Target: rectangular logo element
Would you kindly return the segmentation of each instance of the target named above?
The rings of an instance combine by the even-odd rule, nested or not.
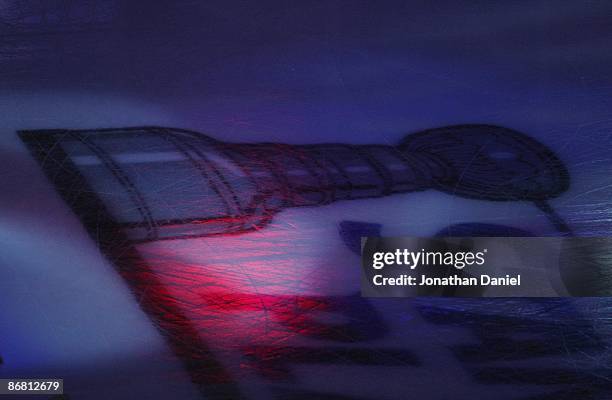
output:
[[[406,297],[429,296],[458,297],[579,297],[608,296],[612,295],[612,238],[602,237],[439,237],[432,238],[417,237],[362,237],[362,269],[361,290],[364,297]]]

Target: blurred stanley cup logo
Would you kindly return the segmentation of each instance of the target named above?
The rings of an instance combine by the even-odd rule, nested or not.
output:
[[[148,314],[207,398],[240,398],[241,389],[234,380],[254,374],[272,385],[293,378],[293,364],[417,367],[420,362],[409,347],[395,341],[380,311],[348,285],[330,294],[329,287],[341,286],[330,277],[349,271],[354,260],[348,260],[332,274],[318,251],[309,251],[330,237],[316,238],[310,233],[292,231],[289,238],[274,236],[274,220],[282,210],[297,207],[315,207],[342,201],[373,198],[433,189],[455,196],[491,201],[524,201],[533,203],[548,216],[561,235],[571,235],[570,229],[547,202],[569,188],[569,175],[562,161],[546,146],[517,131],[491,125],[461,125],[428,130],[408,135],[396,145],[241,143],[223,142],[193,131],[156,127],[84,130],[42,130],[19,132],[51,181],[128,284],[143,310]],[[300,258],[292,241],[310,240]],[[205,237],[214,250],[208,252],[201,241],[176,240]],[[322,314],[340,317],[339,321],[318,320]],[[261,229],[253,243],[248,232]],[[316,394],[301,398],[323,398]]]
[[[561,231],[568,230],[545,202],[565,191],[569,183],[568,171],[554,153],[542,144],[514,130],[488,125],[459,125],[429,130],[409,135],[396,146],[375,144],[359,145],[333,143],[300,145],[273,143],[227,143],[192,131],[155,127],[89,130],[46,130],[21,132],[22,137],[37,156],[57,186],[82,219],[95,219],[98,229],[105,227],[105,218],[101,218],[102,209],[112,221],[106,228],[120,228],[130,242],[136,242],[241,233],[264,228],[283,208],[324,205],[337,201],[380,197],[400,193],[434,189],[464,197],[496,201],[531,201],[552,215]],[[50,172],[55,169],[62,170],[61,174]]]

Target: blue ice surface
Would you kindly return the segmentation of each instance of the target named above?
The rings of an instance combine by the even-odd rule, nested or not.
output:
[[[81,13],[55,13],[72,16],[67,23],[57,16],[41,22],[33,8],[24,25],[6,24],[7,36],[0,45],[0,108],[3,120],[0,145],[3,189],[0,201],[7,219],[3,225],[3,243],[14,250],[3,252],[3,263],[4,301],[13,310],[2,318],[1,354],[13,354],[0,369],[10,367],[12,357],[23,367],[39,363],[47,355],[27,350],[43,334],[47,339],[58,317],[70,332],[54,331],[52,343],[63,349],[75,342],[94,348],[92,332],[99,331],[100,321],[113,321],[113,307],[107,307],[98,318],[83,319],[87,311],[61,290],[69,277],[56,276],[76,261],[67,259],[67,248],[79,256],[96,256],[95,246],[74,238],[84,232],[50,192],[15,135],[16,129],[161,124],[198,130],[224,141],[334,142],[395,144],[410,132],[443,125],[462,123],[489,123],[510,127],[533,136],[555,150],[568,167],[572,180],[569,192],[550,202],[579,235],[609,235],[612,218],[611,196],[612,100],[611,6],[605,2],[590,3],[537,1],[524,3],[374,2],[268,3],[264,6],[234,2],[132,2],[122,3],[105,2],[108,15],[78,24]],[[552,342],[566,368],[531,377],[542,379],[575,371],[567,383],[601,399],[609,381],[609,299],[512,300],[439,300],[419,300],[424,319],[454,331],[469,329],[485,342],[487,327],[493,326],[493,338],[525,321],[546,320],[533,331],[540,342],[561,336],[564,341]],[[130,323],[145,332],[143,348],[157,340],[139,313],[124,311],[129,298],[115,305],[126,313],[125,328],[107,332],[109,343],[126,343]],[[471,348],[454,349],[469,362],[485,362],[488,354],[499,354],[489,341],[477,357]],[[31,296],[32,282],[23,271],[40,263],[34,288],[43,301],[21,298]],[[398,302],[375,300],[389,315],[396,312]],[[107,277],[96,285],[118,290],[121,284]],[[73,304],[74,323],[64,309],[46,304]],[[501,219],[511,216],[514,204],[501,205]],[[95,274],[83,278],[87,288],[96,288]],[[466,204],[451,201],[448,207],[459,214]],[[40,230],[46,239],[28,233],[31,228],[53,224]],[[34,244],[53,240],[43,253]],[[38,311],[27,320],[19,316],[34,308]],[[106,293],[98,293],[92,304],[100,305]],[[8,7],[3,18],[19,20]],[[486,384],[501,380],[480,374]],[[529,321],[519,334],[529,336]],[[104,354],[99,340],[94,354]],[[42,279],[54,275],[48,285]],[[432,216],[440,211],[431,207]]]

